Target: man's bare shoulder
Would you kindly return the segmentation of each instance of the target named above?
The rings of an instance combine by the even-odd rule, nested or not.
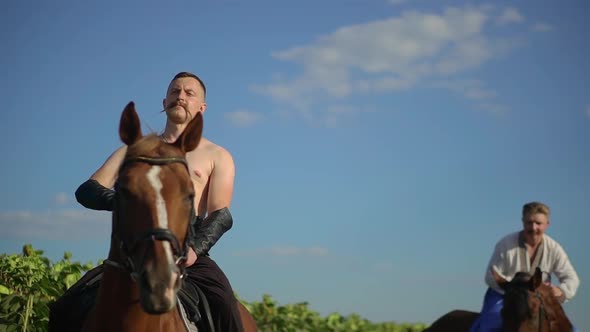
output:
[[[201,152],[206,153],[210,158],[212,162],[216,163],[220,162],[233,164],[233,158],[230,152],[225,148],[207,139],[202,138],[197,149],[194,150],[197,154],[199,149]]]

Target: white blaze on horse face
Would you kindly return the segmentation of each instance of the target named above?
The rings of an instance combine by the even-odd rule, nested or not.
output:
[[[149,182],[152,186],[154,188],[156,200],[156,207],[158,223],[158,227],[162,229],[168,229],[168,224],[166,204],[161,192],[163,186],[161,181],[159,175],[161,168],[160,166],[152,166],[150,170],[146,175]],[[163,241],[163,246],[165,250],[167,258],[171,261],[173,260],[173,257],[170,243],[167,241]]]

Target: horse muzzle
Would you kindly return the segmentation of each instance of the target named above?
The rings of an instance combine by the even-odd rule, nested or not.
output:
[[[181,285],[181,273],[179,268],[174,264],[165,269],[151,269],[147,268],[138,276],[137,283],[139,288],[140,298],[140,303],[142,307],[147,313],[154,314],[161,314],[173,310],[177,303],[177,293]]]

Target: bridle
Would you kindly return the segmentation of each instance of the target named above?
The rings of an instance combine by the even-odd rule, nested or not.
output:
[[[130,274],[132,280],[137,281],[142,272],[137,268],[143,266],[144,255],[138,265],[134,264],[133,256],[138,246],[145,241],[168,241],[172,247],[176,266],[180,269],[180,274],[179,278],[183,278],[185,274],[185,265],[188,246],[190,224],[195,215],[194,210],[194,202],[191,200],[191,206],[187,231],[184,242],[181,247],[177,237],[168,229],[160,228],[154,228],[143,232],[139,234],[118,234],[118,229],[114,228],[118,224],[121,205],[116,190],[115,199],[115,206],[113,210],[113,228],[111,236],[112,240],[117,243],[123,257],[123,262],[119,262],[109,259],[104,261],[105,264],[127,272]],[[190,174],[187,161],[184,157],[161,157],[133,156],[125,159],[120,167],[119,172],[130,164],[139,162],[151,165],[166,165],[176,163],[180,163],[184,165],[187,171]],[[116,183],[115,189],[118,187]]]
[[[542,332],[543,330],[542,328],[543,316],[547,316],[547,320],[549,320],[549,318],[545,310],[544,306],[544,302],[542,297],[539,291],[535,291],[534,296],[536,298],[539,300],[538,317],[538,322],[539,332]],[[551,330],[550,326],[548,330]]]
[[[509,291],[514,294],[518,294],[518,289],[521,289],[522,291],[526,291],[526,302],[528,302],[528,298],[538,299],[539,300],[537,311],[538,311],[537,320],[538,332],[544,332],[542,323],[546,319],[549,323],[549,331],[544,331],[547,332],[551,332],[551,317],[549,316],[545,307],[545,302],[542,294],[539,289],[531,290],[528,285],[516,286],[512,286],[510,291],[509,289],[505,294],[505,298]],[[527,305],[529,309],[527,311],[529,316],[532,309],[529,302]],[[526,286],[526,290],[522,288]],[[519,324],[523,324],[522,320]]]

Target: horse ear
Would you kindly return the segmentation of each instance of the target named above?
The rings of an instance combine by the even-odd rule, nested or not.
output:
[[[531,291],[533,291],[537,289],[542,283],[543,281],[541,268],[537,267],[533,276],[530,278],[529,283],[529,287]]]
[[[135,109],[134,102],[129,102],[125,108],[121,116],[120,124],[119,129],[119,134],[122,141],[128,146],[134,143],[142,137],[142,135],[139,118]]]
[[[181,149],[185,153],[194,150],[198,145],[202,136],[203,124],[203,118],[200,112],[196,114],[195,118],[191,120],[183,132],[178,138],[174,144],[176,146]]]

